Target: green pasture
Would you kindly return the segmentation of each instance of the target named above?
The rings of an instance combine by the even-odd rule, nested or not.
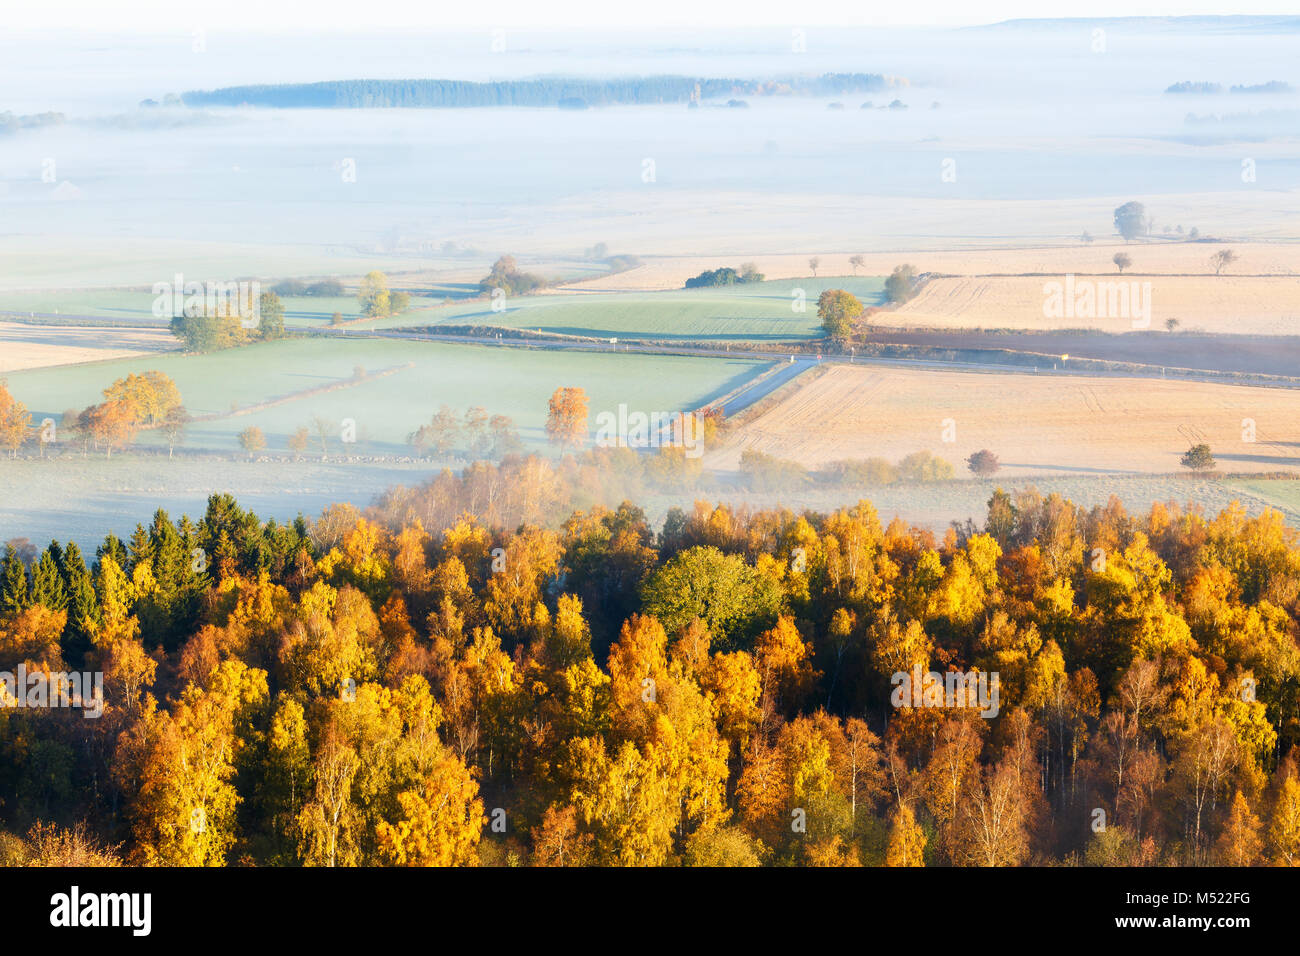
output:
[[[506,297],[502,311],[494,310],[486,298],[428,310],[415,311],[364,325],[383,328],[423,325],[489,325],[540,330],[545,333],[628,339],[735,341],[784,341],[817,337],[823,333],[816,312],[816,301],[823,289],[846,288],[869,306],[883,302],[883,279],[878,277],[831,277],[778,281],[714,288],[641,293],[584,293]],[[803,311],[799,311],[795,290],[802,290]]]
[[[592,428],[598,412],[626,403],[633,410],[673,412],[705,405],[756,375],[765,365],[755,361],[615,353],[548,351],[378,339],[309,338],[284,340],[201,355],[171,353],[79,365],[9,373],[9,390],[30,409],[36,421],[102,401],[102,389],[128,373],[156,368],[175,379],[189,413],[196,417],[219,414],[226,417],[191,424],[186,446],[235,450],[239,431],[255,425],[265,432],[269,450],[284,450],[287,436],[320,417],[332,422],[355,421],[358,452],[400,454],[407,450],[406,437],[444,403],[460,411],[472,405],[512,417],[526,444],[542,445],[548,398],[558,386],[582,386],[589,397]],[[396,373],[242,414],[228,414],[261,402],[352,379],[357,366],[370,373],[412,363]],[[137,440],[143,446],[163,444],[158,431],[144,431]]]

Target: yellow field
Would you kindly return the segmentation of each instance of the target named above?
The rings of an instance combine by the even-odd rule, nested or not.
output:
[[[1138,316],[1131,312],[1118,316],[1045,314],[1045,285],[1054,282],[1064,286],[1065,277],[973,277],[931,280],[916,298],[880,321],[887,325],[918,327],[975,329],[1006,328],[1037,330],[1083,328],[1123,333],[1134,328],[1164,329],[1167,318],[1178,319],[1180,331],[1272,335],[1300,334],[1300,277],[1277,277],[1132,275],[1112,276],[1075,276],[1075,285],[1126,282],[1131,293],[1150,305]]]
[[[174,350],[179,347],[176,339],[166,330],[68,326],[45,326],[0,322],[0,374],[19,370],[129,357],[148,353]]]
[[[735,469],[743,449],[752,448],[814,468],[835,459],[881,457],[894,461],[922,449],[948,460],[966,478],[965,457],[985,447],[999,456],[1005,475],[1164,473],[1181,471],[1179,459],[1192,443],[1208,442],[1223,472],[1300,471],[1300,393],[1294,390],[1158,380],[1019,374],[992,374],[835,366],[738,429],[722,446],[705,457],[707,467]],[[1256,442],[1243,441],[1243,419],[1253,419]],[[954,441],[945,442],[945,425]]]

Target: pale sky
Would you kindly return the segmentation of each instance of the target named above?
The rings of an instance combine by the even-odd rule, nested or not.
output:
[[[0,12],[0,27],[159,33],[185,32],[198,27],[217,32],[306,30],[343,30],[537,27],[611,29],[657,26],[948,25],[987,23],[1013,18],[1139,16],[1166,16],[1207,14],[1295,14],[1295,0],[1251,0],[1249,9],[1235,9],[1232,0],[1087,0],[913,0],[884,4],[858,0],[490,0],[474,3],[453,3],[448,0],[115,0],[44,0],[37,2],[11,1]]]

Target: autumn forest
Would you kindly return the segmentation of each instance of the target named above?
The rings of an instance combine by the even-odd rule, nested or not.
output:
[[[262,521],[228,496],[213,496],[198,520],[159,513],[125,542],[109,535],[91,555],[74,545],[10,543],[0,566],[0,671],[103,673],[102,714],[71,708],[0,707],[0,860],[9,864],[703,866],[1295,865],[1300,862],[1300,650],[1300,541],[1275,512],[1207,515],[1169,505],[1131,516],[1117,502],[1089,511],[1032,490],[993,494],[984,526],[952,527],[945,536],[883,520],[866,500],[825,515],[697,503],[653,528],[637,505],[582,507],[556,489],[592,487],[612,466],[594,453],[553,462],[516,456],[390,493],[365,512],[344,504],[287,525]],[[900,674],[980,675],[997,687],[994,713],[950,699],[898,700]]]

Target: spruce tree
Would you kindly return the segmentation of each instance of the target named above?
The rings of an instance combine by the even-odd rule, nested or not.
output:
[[[61,610],[67,608],[67,591],[59,568],[62,552],[56,540],[41,556],[33,569],[32,580],[32,602],[43,606],[51,610]]]
[[[18,613],[31,606],[30,589],[26,569],[16,550],[7,544],[3,560],[0,564],[0,612],[8,615]]]
[[[72,666],[77,667],[91,647],[100,623],[99,603],[94,590],[92,578],[79,549],[75,542],[70,542],[63,556],[62,574],[67,596],[68,618],[63,637],[64,658]]]

